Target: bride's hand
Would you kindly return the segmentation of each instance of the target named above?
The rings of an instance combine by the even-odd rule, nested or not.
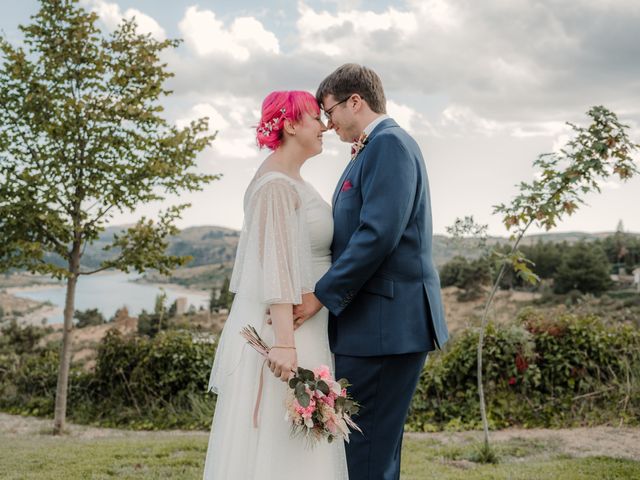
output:
[[[293,374],[293,372],[297,371],[297,355],[295,347],[286,347],[286,348],[275,346],[271,348],[268,354],[268,366],[275,376],[286,382]]]

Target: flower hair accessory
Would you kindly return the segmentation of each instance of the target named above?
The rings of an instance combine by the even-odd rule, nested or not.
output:
[[[267,122],[262,122],[258,128],[258,133],[266,137],[270,135],[273,131],[277,131],[281,129],[285,119],[286,108],[280,108],[281,116],[273,118]]]

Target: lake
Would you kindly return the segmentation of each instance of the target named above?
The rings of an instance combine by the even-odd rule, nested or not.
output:
[[[136,316],[144,309],[150,312],[154,309],[156,296],[164,291],[167,296],[167,306],[171,305],[178,297],[187,297],[187,305],[192,305],[197,309],[201,306],[208,309],[209,297],[209,292],[185,289],[178,286],[136,283],[132,282],[141,276],[137,274],[127,274],[119,272],[92,275],[80,277],[76,288],[75,309],[80,311],[96,307],[108,320],[120,308],[126,305],[131,315]],[[17,288],[6,289],[13,295],[42,302],[48,301],[57,307],[50,315],[44,315],[49,323],[62,323],[66,289],[66,285],[54,286],[30,287],[25,289]]]

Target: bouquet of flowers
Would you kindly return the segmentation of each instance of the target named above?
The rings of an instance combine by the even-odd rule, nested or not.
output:
[[[305,437],[313,444],[325,438],[330,443],[336,438],[341,438],[348,442],[351,429],[363,433],[351,417],[359,411],[359,405],[347,394],[348,381],[344,379],[336,380],[332,377],[328,366],[322,365],[311,371],[300,366],[288,382],[290,388],[286,401],[286,420],[291,422],[292,435],[299,435]],[[242,329],[241,334],[256,351],[266,358],[270,348],[260,337],[256,330],[252,326],[247,326]]]

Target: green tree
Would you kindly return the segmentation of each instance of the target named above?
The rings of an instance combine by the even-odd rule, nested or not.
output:
[[[459,296],[457,300],[464,301],[472,300],[481,295],[483,286],[489,284],[491,280],[491,269],[490,260],[485,256],[475,259],[469,260],[462,256],[456,256],[442,267],[440,273],[441,283],[443,287],[448,286],[455,286],[463,290]]]
[[[152,337],[155,335],[154,324],[157,324],[150,313],[144,309],[138,314],[137,331],[138,335],[143,336],[147,336]]]
[[[105,323],[106,321],[102,313],[96,308],[91,309],[87,309],[84,311],[76,310],[73,317],[77,320],[76,327],[81,328],[88,326],[100,325]]]
[[[548,242],[538,241],[535,244],[521,247],[521,251],[524,257],[531,262],[531,268],[540,279],[550,279],[554,276],[567,248],[567,243]],[[526,280],[513,269],[506,269],[502,276],[500,284],[500,289],[516,289],[537,288],[537,284],[532,284]],[[509,253],[511,249],[511,244],[499,245],[494,249],[504,256]],[[499,273],[504,258],[499,256],[497,268],[493,270],[493,281],[495,281]]]
[[[464,256],[457,255],[441,267],[439,273],[441,285],[443,287],[457,286],[458,279],[462,270],[468,267],[469,262]]]
[[[494,255],[501,259],[501,266],[484,306],[477,348],[477,385],[484,436],[483,457],[488,460],[495,458],[489,442],[489,431],[483,383],[483,346],[489,311],[496,293],[507,270],[512,269],[526,282],[535,283],[540,279],[531,269],[532,263],[519,248],[521,242],[529,228],[535,223],[541,228],[549,231],[566,215],[571,215],[583,201],[584,196],[590,193],[600,192],[600,182],[614,174],[624,181],[638,173],[638,168],[631,155],[640,146],[629,139],[627,132],[628,126],[621,124],[615,114],[602,106],[595,106],[587,114],[592,120],[587,128],[571,124],[575,136],[559,152],[540,155],[534,162],[534,166],[540,173],[532,183],[522,182],[519,186],[520,193],[508,204],[500,204],[494,207],[494,213],[502,214],[504,225],[510,233],[511,246],[507,253],[494,251]],[[468,217],[464,221],[457,219],[454,225],[446,230],[457,238],[466,235],[471,231],[481,228]]]
[[[153,313],[148,313],[144,308],[138,317],[138,334],[148,336],[151,338],[155,337],[160,331],[167,330],[170,315],[169,314],[171,309],[167,310],[166,306],[167,296],[164,291],[157,295],[155,301],[154,309]]]
[[[80,8],[77,0],[40,0],[40,9],[29,25],[19,27],[24,37],[24,46],[13,46],[4,38],[0,39],[2,62],[0,69],[0,270],[16,267],[65,279],[67,283],[62,350],[56,394],[54,433],[60,434],[65,424],[76,286],[79,278],[111,267],[124,271],[154,268],[167,275],[171,269],[185,263],[187,259],[165,254],[168,237],[177,233],[174,221],[188,205],[176,205],[160,213],[157,223],[142,216],[138,223],[117,235],[104,249],[114,255],[92,271],[80,267],[85,246],[97,240],[114,211],[134,211],[140,204],[164,199],[165,195],[198,190],[218,176],[199,174],[193,171],[197,154],[210,144],[214,137],[206,135],[208,119],[200,119],[179,130],[161,116],[161,99],[171,93],[163,85],[171,75],[160,60],[160,53],[179,44],[176,40],[157,41],[149,35],[137,35],[135,21],[123,21],[113,33],[106,35],[97,27],[97,15]],[[48,254],[55,254],[64,260],[64,266],[48,260]]]
[[[234,295],[230,290],[230,281],[229,277],[225,277],[218,299],[218,308],[229,309],[233,301]]]
[[[599,241],[607,255],[609,262],[614,265],[614,273],[618,273],[621,267],[626,269],[629,274],[636,265],[640,264],[640,237],[626,232],[625,231],[621,220],[620,219],[615,233]]]
[[[210,295],[209,304],[209,312],[219,311],[221,309],[228,309],[230,308],[234,298],[234,294],[230,290],[230,279],[226,275],[222,286],[219,290],[213,287]]]
[[[554,293],[566,293],[572,290],[578,290],[583,293],[592,293],[597,295],[607,290],[611,284],[610,274],[611,266],[604,251],[600,245],[586,242],[579,242],[572,246],[562,260],[554,278]]]
[[[219,290],[215,287],[217,286],[213,286],[210,293],[209,302],[209,312],[213,313],[213,312],[218,310],[218,306]]]
[[[23,355],[33,351],[38,345],[40,341],[51,330],[31,325],[19,325],[15,319],[13,319],[0,329],[0,353],[14,352],[18,355]]]

